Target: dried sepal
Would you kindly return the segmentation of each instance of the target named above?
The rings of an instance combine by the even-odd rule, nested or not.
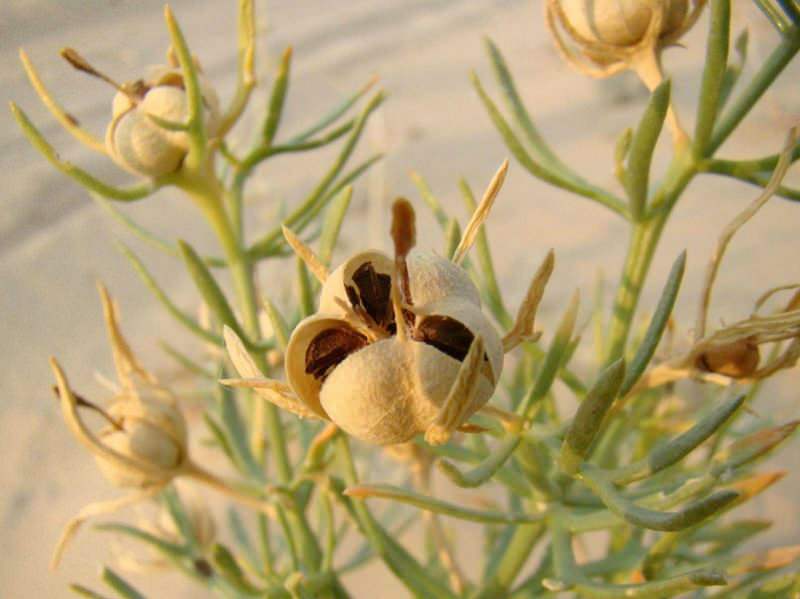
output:
[[[91,503],[82,508],[77,515],[70,520],[63,530],[55,549],[49,567],[54,570],[58,567],[68,546],[84,523],[88,520],[96,517],[110,514],[153,497],[164,487],[157,486],[139,490],[119,498],[107,501]]]
[[[476,396],[484,353],[484,346],[481,337],[477,335],[472,342],[468,352],[462,363],[457,376],[442,406],[433,422],[427,429],[425,433],[425,440],[432,445],[440,445],[448,441],[453,432],[461,426],[466,418],[476,411]]]
[[[465,228],[459,244],[453,254],[452,260],[454,264],[458,265],[462,262],[475,240],[479,232],[481,227],[489,214],[496,198],[505,180],[509,164],[508,158],[501,165],[493,177],[488,186]]]
[[[105,147],[103,141],[81,127],[77,119],[72,115],[64,110],[48,90],[27,54],[21,47],[18,54],[31,84],[43,103],[64,128],[79,141],[96,152],[105,153]]]
[[[534,323],[537,310],[543,296],[545,288],[553,271],[555,260],[553,250],[550,250],[534,276],[517,314],[514,324],[502,339],[504,352],[509,352],[525,340],[535,340]]]
[[[303,418],[319,418],[325,415],[311,409],[297,397],[290,387],[281,382],[266,378],[258,368],[239,337],[229,328],[225,326],[224,331],[225,344],[230,359],[241,378],[235,379],[221,379],[220,383],[228,386],[253,389],[259,396],[283,409],[295,414]]]
[[[325,266],[311,249],[296,236],[292,230],[285,226],[281,226],[284,237],[291,248],[303,261],[308,269],[317,279],[321,283],[325,282],[328,276],[328,272]]]
[[[97,286],[101,298],[106,328],[111,346],[118,379],[124,390],[128,393],[134,395],[136,394],[136,382],[134,377],[139,377],[141,382],[156,387],[158,383],[157,378],[144,368],[135,356],[121,331],[118,323],[119,319],[118,307],[110,296],[107,289],[101,282]]]

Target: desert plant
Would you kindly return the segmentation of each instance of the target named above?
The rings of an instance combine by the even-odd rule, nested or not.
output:
[[[608,322],[600,301],[593,308],[597,364],[587,373],[571,364],[581,339],[577,292],[556,325],[534,331],[535,313],[557,264],[557,248],[543,257],[517,314],[511,315],[497,281],[485,223],[510,164],[504,162],[478,202],[466,179],[459,184],[471,217],[464,226],[442,206],[421,175],[412,178],[444,233],[444,250],[436,254],[428,240],[417,240],[413,206],[400,198],[392,208],[393,257],[363,248],[332,271],[329,264],[351,196],[350,184],[380,156],[343,171],[370,115],[384,98],[378,91],[356,116],[335,126],[368,91],[360,90],[307,130],[276,142],[289,83],[290,49],[284,54],[256,144],[242,154],[227,140],[255,86],[253,2],[239,0],[239,87],[229,108],[222,110],[168,7],[165,14],[172,42],[167,64],[142,80],[120,84],[95,69],[73,49],[62,52],[72,66],[111,83],[117,90],[105,143],[86,131],[52,98],[24,52],[21,57],[33,85],[50,111],[77,139],[144,179],[132,188],[113,187],[61,159],[20,108],[11,109],[32,144],[139,236],[183,262],[210,317],[200,319],[173,303],[130,249],[121,251],[166,310],[197,339],[202,358],[168,352],[209,388],[202,417],[213,448],[226,456],[235,479],[213,474],[190,458],[180,396],[144,368],[124,339],[112,299],[100,288],[120,386],[107,410],[75,393],[57,361],[52,361],[65,420],[113,485],[134,491],[116,502],[89,505],[66,529],[67,541],[86,519],[147,498],[162,502],[171,527],[110,523],[97,527],[144,543],[193,581],[224,597],[347,597],[341,576],[378,559],[417,597],[538,597],[569,593],[583,597],[662,597],[693,591],[697,597],[791,596],[800,592],[799,545],[753,554],[740,551],[741,544],[768,527],[769,521],[736,519],[734,510],[778,481],[785,472],[755,473],[753,465],[791,437],[799,422],[774,423],[751,412],[764,380],[794,366],[800,354],[800,291],[793,281],[754,298],[754,313],[712,332],[706,324],[716,275],[732,236],[773,196],[800,199],[800,192],[781,183],[800,152],[795,129],[772,156],[741,160],[718,158],[716,152],[800,49],[800,8],[795,1],[757,2],[781,35],[776,49],[748,82],[739,82],[747,47],[745,32],[736,41],[737,58],[729,59],[731,1],[711,0],[706,55],[693,133],[688,133],[670,100],[671,84],[661,64],[661,50],[694,25],[706,1],[578,2],[547,0],[544,11],[558,46],[569,61],[592,75],[609,76],[629,67],[652,92],[639,123],[623,132],[613,154],[622,194],[589,182],[543,140],[524,104],[498,46],[487,39],[488,55],[510,119],[474,74],[474,87],[515,161],[533,176],[608,208],[631,225],[628,250]],[[680,290],[687,256],[678,255],[649,318],[636,319],[639,297],[664,228],[692,178],[705,173],[731,176],[764,189],[722,232],[706,273],[690,347],[676,350],[668,339],[672,311]],[[244,239],[244,189],[258,165],[274,155],[312,150],[345,137],[338,158],[310,195],[255,243]],[[177,187],[199,208],[217,235],[222,255],[205,257],[184,241],[163,239],[137,225],[110,202],[143,200],[162,187]],[[264,260],[281,260],[296,254],[297,295],[286,315],[256,291],[256,267]],[[202,511],[184,504],[172,483],[179,476],[231,499],[227,522],[233,544],[224,545]],[[481,523],[486,563],[464,572],[443,518]],[[491,506],[463,506],[435,495],[435,472],[462,488],[492,487]],[[653,152],[666,122],[672,135],[672,160],[659,181],[651,172]],[[113,569],[105,566],[102,579],[120,597],[143,596]],[[407,549],[400,534],[419,522],[425,538],[424,552]],[[399,465],[381,481],[358,472],[387,457]],[[105,427],[94,433],[79,414],[88,409],[102,413]],[[215,270],[229,270],[237,303],[232,303]],[[572,393],[575,408],[556,401],[557,379]],[[577,560],[574,547],[591,538],[590,559]],[[793,293],[779,308],[765,312],[781,292]],[[88,597],[101,596],[83,585],[71,588]]]

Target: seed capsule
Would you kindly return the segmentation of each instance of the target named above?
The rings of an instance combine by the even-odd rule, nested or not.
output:
[[[569,24],[580,37],[592,42],[597,42],[619,46],[630,46],[639,42],[643,39],[654,16],[654,6],[660,3],[663,14],[658,32],[659,37],[673,33],[679,29],[686,18],[689,6],[688,0],[662,0],[658,2],[639,0],[562,0],[561,5],[565,16]]]
[[[157,177],[173,172],[179,168],[188,149],[188,134],[184,131],[171,131],[157,123],[150,117],[155,117],[171,123],[179,124],[186,121],[187,102],[182,73],[177,69],[159,66],[154,68],[152,76],[145,82],[141,80],[122,85],[112,102],[112,120],[106,131],[106,147],[109,154],[116,163],[130,172],[151,177]],[[206,78],[199,74],[199,79],[205,112],[206,126],[209,135],[213,135],[219,123],[220,115],[219,101],[215,91]]]
[[[750,376],[757,370],[760,360],[760,352],[757,344],[750,339],[740,339],[728,344],[715,346],[708,349],[697,358],[697,367],[702,370],[716,373],[735,378],[745,378]]]
[[[429,444],[445,443],[454,431],[479,431],[466,421],[490,399],[500,377],[505,353],[536,334],[532,331],[535,313],[553,266],[553,256],[550,252],[536,274],[510,332],[502,339],[482,309],[478,290],[460,264],[474,241],[501,185],[508,165],[506,160],[493,178],[450,261],[429,251],[413,250],[416,237],[413,208],[401,198],[394,203],[391,233],[395,249],[393,259],[379,251],[365,251],[354,255],[329,274],[325,265],[290,231],[284,230],[286,240],[322,284],[319,312],[300,322],[292,333],[284,356],[287,384],[263,378],[242,341],[229,328],[224,332],[228,353],[241,378],[223,380],[223,384],[252,388],[267,400],[301,417],[327,419],[354,437],[380,446],[402,443],[423,432]]]
[[[134,462],[147,465],[152,468],[136,468],[106,457],[101,454],[95,456],[98,467],[112,484],[121,487],[134,487],[143,488],[167,482],[182,465],[187,456],[187,432],[184,418],[177,408],[158,399],[140,399],[120,398],[108,408],[108,416],[116,424],[105,427],[98,436],[103,445]]]

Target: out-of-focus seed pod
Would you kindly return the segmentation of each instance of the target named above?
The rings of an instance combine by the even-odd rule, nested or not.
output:
[[[187,431],[182,413],[174,406],[157,399],[132,399],[123,397],[112,404],[107,412],[114,425],[110,424],[97,436],[104,445],[134,462],[154,466],[153,469],[132,468],[123,463],[100,455],[95,456],[98,466],[109,481],[117,486],[144,488],[168,482],[187,458]]]
[[[760,360],[760,354],[758,346],[752,339],[740,339],[728,344],[711,347],[702,353],[697,359],[696,365],[699,369],[720,374],[734,378],[745,378],[750,376],[757,370]]]
[[[689,4],[688,0],[662,0],[658,2],[639,0],[562,0],[561,5],[565,16],[569,24],[580,37],[589,41],[624,47],[639,43],[645,36],[655,15],[654,6],[661,5],[663,12],[658,30],[658,37],[669,35],[681,28],[688,14]]]

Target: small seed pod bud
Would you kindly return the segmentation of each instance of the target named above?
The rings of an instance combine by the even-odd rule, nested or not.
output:
[[[760,352],[757,344],[750,339],[739,339],[728,344],[713,346],[705,351],[697,358],[696,367],[701,370],[721,374],[733,378],[747,378],[757,371],[760,360]]]
[[[111,459],[99,454],[95,456],[98,467],[112,484],[121,487],[145,488],[169,481],[183,464],[187,456],[187,432],[184,418],[177,408],[159,399],[133,399],[123,397],[112,403],[108,410],[108,416],[113,423],[104,428],[98,436],[102,444],[134,462],[144,464],[149,468],[128,467],[126,463]]]
[[[112,106],[112,120],[106,131],[106,148],[112,159],[120,166],[133,173],[151,177],[157,177],[173,172],[179,168],[188,149],[188,137],[186,131],[172,131],[155,122],[151,117],[178,124],[185,122],[187,111],[187,101],[181,71],[167,67],[154,67],[152,76],[146,81],[140,80],[122,85],[115,97]],[[199,74],[199,79],[204,106],[206,125],[209,135],[213,135],[219,123],[220,117],[219,101],[215,91],[206,78]]]

